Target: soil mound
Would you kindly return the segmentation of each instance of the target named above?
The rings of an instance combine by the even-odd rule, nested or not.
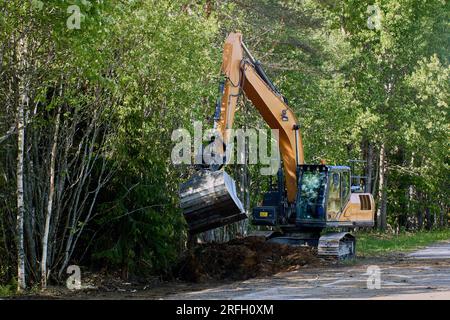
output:
[[[321,259],[318,259],[315,248],[289,246],[284,244],[272,243],[267,242],[264,237],[258,237],[252,236],[243,238],[234,239],[226,243],[208,243],[199,245],[188,251],[176,268],[176,273],[180,279],[193,282],[201,282],[211,280],[243,280],[255,277],[266,276],[283,271],[295,270],[303,266],[310,265],[317,265],[321,263]]]

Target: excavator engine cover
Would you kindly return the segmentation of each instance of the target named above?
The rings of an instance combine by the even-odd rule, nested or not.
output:
[[[190,180],[180,186],[180,204],[191,234],[195,234],[226,225],[247,218],[244,208],[236,193],[235,181],[223,170],[214,171],[206,170],[200,170]]]

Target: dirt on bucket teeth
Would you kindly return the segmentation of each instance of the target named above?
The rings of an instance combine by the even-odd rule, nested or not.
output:
[[[288,271],[295,270],[308,265],[318,265],[322,264],[322,259],[318,258],[316,249],[308,247],[289,246],[284,244],[272,243],[267,242],[264,237],[250,236],[252,237],[238,238],[225,243],[212,243],[200,244],[188,251],[177,266],[175,272],[179,279],[192,282],[204,282],[210,280],[243,280],[256,277],[268,276],[283,271]]]

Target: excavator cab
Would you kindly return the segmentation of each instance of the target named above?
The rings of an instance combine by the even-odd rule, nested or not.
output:
[[[296,208],[296,225],[316,227],[324,228],[338,221],[339,216],[344,210],[350,198],[350,168],[346,166],[308,165],[300,165],[299,190]]]
[[[278,186],[276,190],[272,190],[264,195],[262,206],[253,209],[253,216],[252,223],[255,225],[282,226],[298,227],[323,228],[326,222],[326,207],[328,172],[328,167],[324,165],[299,165],[297,170],[298,180],[298,189],[296,201],[292,204],[287,203],[284,190],[283,173],[280,169],[278,173]]]
[[[310,165],[298,165],[298,189],[296,202],[289,207],[286,202],[284,192],[282,173],[280,169],[278,176],[279,186],[276,190],[272,190],[264,195],[262,206],[253,209],[253,218],[252,222],[254,225],[283,226],[292,226],[303,230],[310,229],[322,229],[337,221],[349,200],[350,194],[350,168],[346,166]]]

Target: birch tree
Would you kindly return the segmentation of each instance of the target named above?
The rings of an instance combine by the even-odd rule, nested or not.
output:
[[[16,229],[17,245],[17,276],[18,290],[19,292],[26,289],[25,256],[24,237],[24,221],[25,211],[24,188],[24,170],[25,136],[25,111],[28,101],[28,84],[25,76],[27,73],[27,46],[26,39],[20,38],[18,44],[18,51],[17,53],[19,69],[22,73],[22,77],[16,77],[17,86],[20,91],[19,94],[19,100],[17,104],[17,126],[18,130],[17,147],[17,225]]]
[[[55,189],[55,172],[57,152],[57,147],[59,135],[60,119],[61,113],[61,109],[59,106],[57,113],[55,121],[55,127],[53,139],[53,143],[51,152],[50,173],[49,190],[46,219],[45,219],[44,234],[42,238],[42,247],[41,270],[41,285],[42,289],[45,289],[47,285],[47,276],[48,278],[47,269],[48,240],[49,236],[50,224],[52,216],[53,204]]]

